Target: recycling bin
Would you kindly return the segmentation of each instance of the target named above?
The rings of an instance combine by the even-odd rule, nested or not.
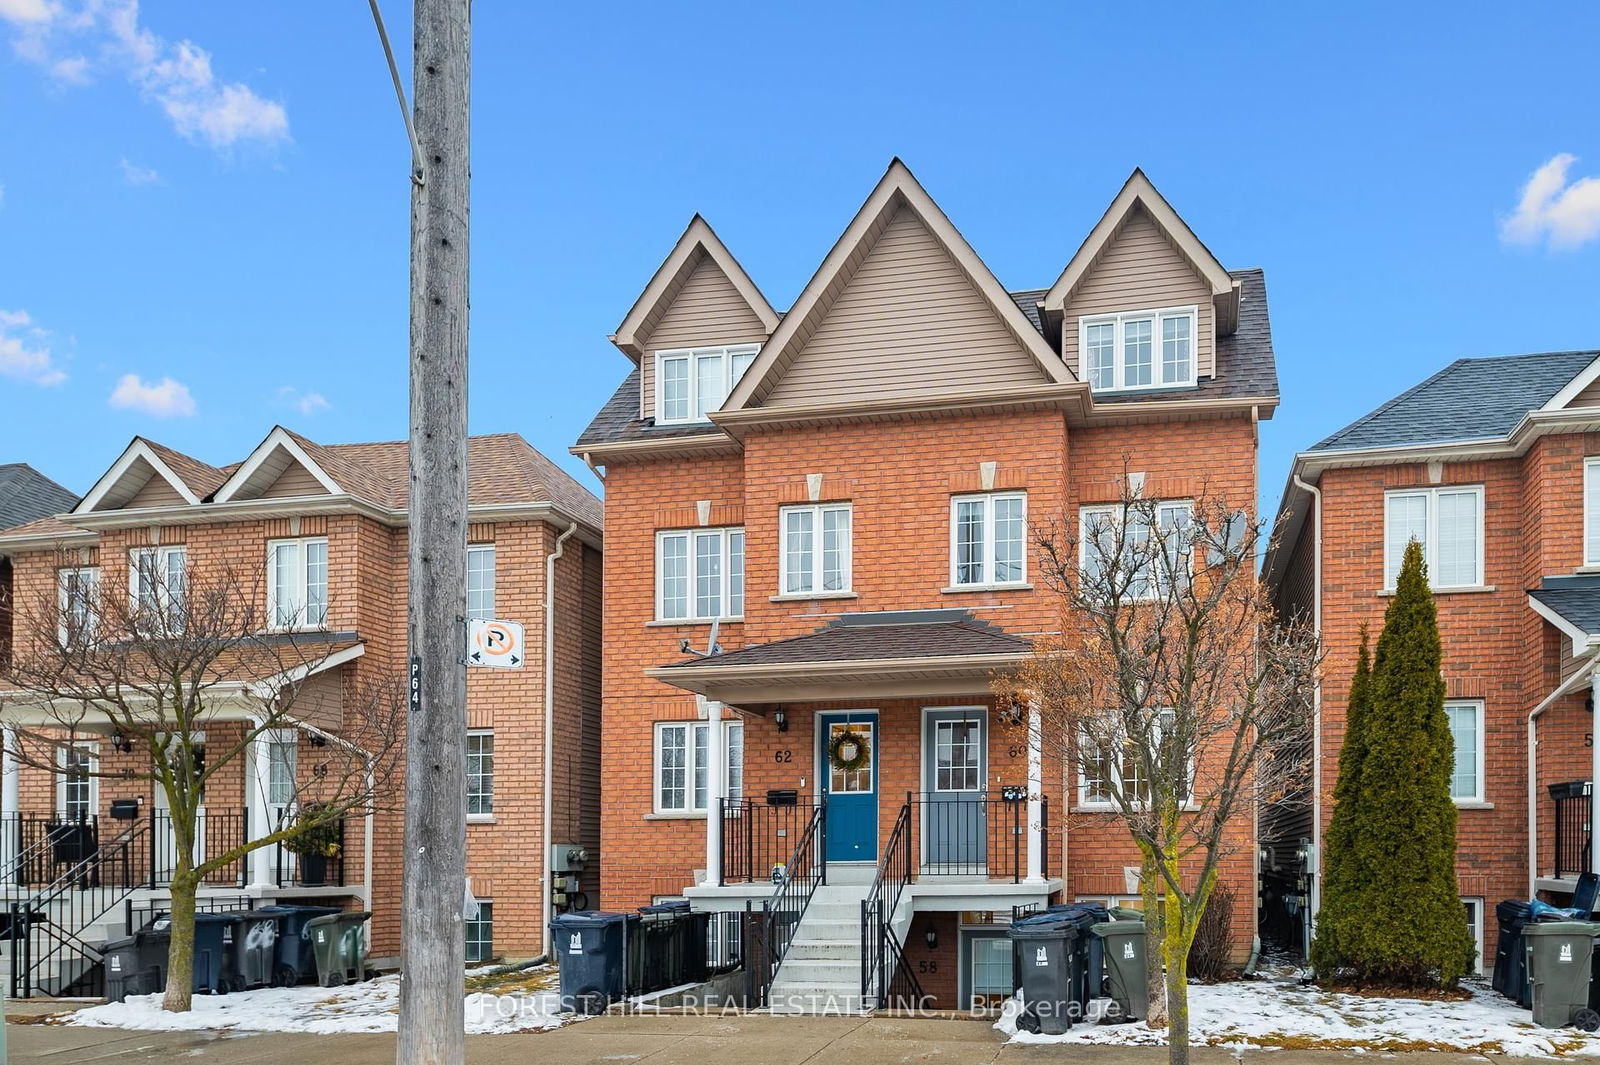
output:
[[[1531,1006],[1531,989],[1527,981],[1526,958],[1523,930],[1534,921],[1531,908],[1527,900],[1507,899],[1496,905],[1496,915],[1499,933],[1492,978],[1493,989],[1525,1008]]]
[[[135,935],[107,941],[100,948],[104,970],[107,1002],[120,1002],[132,995],[150,994],[162,989],[161,970],[159,965],[145,963],[144,953],[140,948],[139,936]]]
[[[276,957],[280,918],[275,914],[256,911],[234,913],[233,945],[228,972],[224,976],[231,990],[242,990],[267,986],[275,983],[277,966]]]
[[[340,907],[328,906],[282,904],[258,908],[254,913],[274,916],[278,921],[274,974],[273,983],[277,986],[290,986],[314,980],[317,974],[315,954],[305,925],[313,918],[341,913]]]
[[[371,914],[366,911],[340,911],[335,913],[312,918],[305,924],[305,933],[310,941],[315,959],[318,983],[325,988],[360,981],[364,974],[366,955],[362,927]]]
[[[1541,1027],[1554,1028],[1573,1025],[1587,1031],[1600,1030],[1600,1015],[1590,1008],[1590,984],[1596,937],[1600,937],[1600,923],[1583,921],[1551,921],[1526,925],[1522,932],[1526,955],[1527,978],[1532,988],[1531,1005],[1533,1022]]]
[[[640,921],[639,915],[599,911],[578,911],[559,915],[551,921],[551,935],[559,967],[561,1007],[564,1011],[590,1015],[602,1013],[611,1002],[619,1000],[626,994],[627,944],[630,923]]]
[[[1013,943],[1014,963],[1022,998],[1022,1011],[1018,1018],[1018,1026],[1026,1031],[1050,1035],[1064,1034],[1083,1014],[1084,964],[1085,954],[1079,947],[1080,921],[1075,915],[1047,911],[1013,923],[1007,933]]]
[[[1074,1000],[1086,1007],[1089,1001],[1102,996],[1104,981],[1103,944],[1101,940],[1089,934],[1089,930],[1094,924],[1103,923],[1111,919],[1109,911],[1105,907],[1090,903],[1053,904],[1044,912],[1061,915],[1073,921],[1077,927],[1076,948],[1083,955],[1078,971],[1081,977],[1079,986],[1075,989]]]
[[[1148,1013],[1148,984],[1146,928],[1144,921],[1116,920],[1094,925],[1090,933],[1102,940],[1107,977],[1106,990],[1116,1002],[1123,1019],[1145,1019]]]
[[[226,993],[233,986],[226,978],[232,964],[231,954],[234,944],[233,930],[236,915],[223,913],[196,913],[194,917],[193,992],[209,991],[216,994]],[[165,986],[165,963],[170,947],[170,916],[164,916],[152,922],[147,929],[139,933],[141,956],[148,950],[161,959],[162,986]]]

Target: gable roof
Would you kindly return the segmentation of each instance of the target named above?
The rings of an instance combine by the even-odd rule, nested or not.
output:
[[[864,260],[885,227],[901,209],[910,210],[965,275],[1021,347],[1037,365],[1046,383],[1074,384],[1073,375],[923,187],[897,157],[890,166],[777,327],[722,408],[723,413],[758,406],[831,306],[832,302]]]
[[[1314,445],[1308,452],[1316,452],[1453,443],[1507,438],[1529,412],[1540,410],[1600,358],[1600,351],[1588,350],[1460,359]]]
[[[1230,333],[1234,326],[1232,296],[1236,288],[1234,279],[1149,180],[1141,169],[1136,168],[1041,301],[1048,309],[1061,310],[1103,252],[1111,245],[1123,224],[1136,212],[1142,209],[1201,278],[1209,285],[1218,310],[1218,334]]]
[[[1579,575],[1560,577],[1544,577],[1539,588],[1529,590],[1529,606],[1572,639],[1573,655],[1580,655],[1600,634],[1600,575]]]
[[[728,279],[769,333],[778,325],[778,316],[759,289],[702,216],[696,214],[611,337],[613,343],[637,363],[643,354],[643,344],[695,270],[709,258]]]
[[[102,476],[71,512],[78,514],[120,507],[135,495],[151,477],[160,476],[186,504],[197,504],[223,481],[222,471],[182,453],[136,435],[107,473]]]
[[[0,464],[0,530],[50,517],[70,509],[78,502],[78,497],[65,488],[24,463]]]

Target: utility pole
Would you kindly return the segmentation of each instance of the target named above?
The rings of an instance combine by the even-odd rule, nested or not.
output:
[[[407,735],[402,970],[397,1056],[398,1065],[462,1065],[464,1058],[464,923],[466,824],[465,766],[466,698],[465,636],[468,451],[467,443],[470,0],[415,0],[413,90],[415,139],[411,223],[410,326],[410,473],[408,568],[409,706]]]

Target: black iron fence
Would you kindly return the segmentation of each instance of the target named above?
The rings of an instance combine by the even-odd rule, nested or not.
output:
[[[1592,810],[1591,783],[1587,781],[1573,781],[1548,785],[1548,790],[1554,805],[1554,877],[1575,876],[1590,868],[1590,849],[1592,845],[1591,816]]]
[[[720,827],[721,883],[747,883],[772,880],[775,870],[789,862],[802,835],[821,809],[820,804],[800,800],[768,802],[750,798],[727,798],[718,801],[718,823]]]
[[[871,888],[861,905],[861,988],[864,1005],[870,1001],[876,1009],[888,1006],[895,994],[912,997],[916,1006],[924,998],[915,976],[904,968],[900,945],[892,927],[894,916],[906,887],[913,879],[916,871],[912,832],[913,796],[908,795],[897,816]],[[897,982],[905,986],[893,987]]]
[[[920,873],[935,875],[967,875],[1020,882],[1027,873],[1028,836],[1032,827],[1025,788],[1005,788],[997,794],[982,791],[974,793],[908,793],[906,803],[911,812],[912,826],[920,842]],[[1048,836],[1048,800],[1041,800],[1041,835]],[[1040,849],[1045,862],[1041,875],[1048,875],[1048,846]]]

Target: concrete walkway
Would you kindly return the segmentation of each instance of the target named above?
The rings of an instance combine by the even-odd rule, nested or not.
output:
[[[827,1018],[750,1015],[726,1017],[657,1015],[603,1017],[544,1033],[468,1037],[468,1060],[471,1065],[520,1065],[532,1061],[577,1065],[804,1065],[981,1065],[1065,1061],[1087,1065],[1162,1065],[1167,1058],[1165,1048],[1034,1047],[1005,1045],[986,1022],[964,1019]],[[393,1065],[396,1041],[392,1035],[321,1036],[265,1034],[158,1033],[15,1023],[6,1027],[11,1061],[63,1065],[188,1061],[229,1065]],[[1322,1065],[1361,1060],[1370,1065],[1373,1056],[1329,1051],[1237,1052],[1202,1048],[1194,1053],[1196,1065],[1221,1065],[1247,1057],[1277,1065]],[[1482,1065],[1490,1059],[1465,1055],[1385,1055],[1385,1057],[1426,1057],[1428,1065]]]

